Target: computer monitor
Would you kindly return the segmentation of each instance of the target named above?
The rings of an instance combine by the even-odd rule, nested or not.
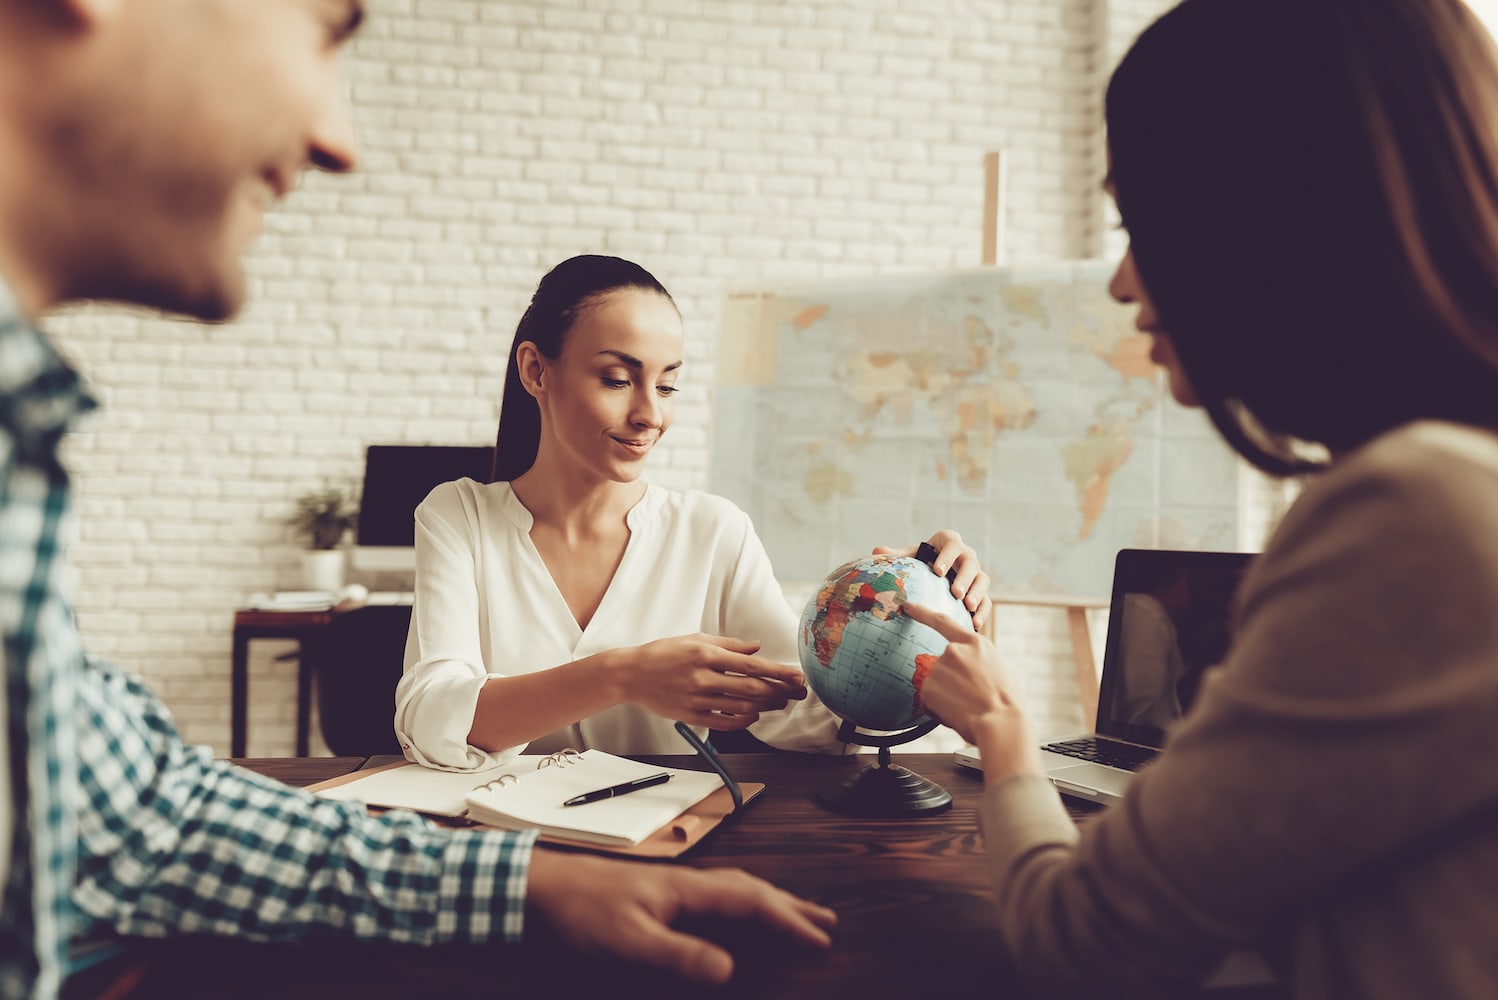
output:
[[[414,571],[414,511],[433,488],[442,483],[466,477],[487,483],[492,471],[493,446],[399,445],[370,445],[367,449],[355,543],[350,562],[355,569],[373,571]]]

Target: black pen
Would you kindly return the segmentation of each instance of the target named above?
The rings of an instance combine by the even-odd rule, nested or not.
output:
[[[662,784],[669,780],[672,776],[670,772],[661,772],[656,774],[581,794],[565,801],[562,806],[575,806],[595,802]]]

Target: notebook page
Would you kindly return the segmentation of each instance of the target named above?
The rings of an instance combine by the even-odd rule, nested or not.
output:
[[[721,779],[714,773],[672,769],[622,758],[591,749],[580,754],[573,763],[522,772],[510,767],[517,780],[503,784],[481,785],[466,796],[471,820],[510,829],[538,828],[556,836],[608,844],[637,844],[723,785]],[[561,805],[565,800],[595,790],[663,772],[673,775],[666,783],[596,802],[570,807]]]
[[[374,772],[346,783],[315,791],[320,797],[359,802],[386,808],[403,808],[438,816],[457,818],[464,816],[467,808],[465,796],[480,785],[506,772],[532,771],[541,760],[545,759],[543,755],[520,755],[504,765],[477,771],[452,772],[430,768],[413,763]]]

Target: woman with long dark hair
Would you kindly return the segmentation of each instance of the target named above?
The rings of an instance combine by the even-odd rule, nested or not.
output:
[[[1238,595],[1232,643],[1161,755],[1137,776],[1123,802],[1077,831],[1043,775],[1021,696],[986,639],[949,628],[950,646],[923,684],[924,704],[981,749],[986,790],[981,815],[1002,929],[1016,961],[1044,994],[1160,993],[1199,978],[1230,949],[1256,946],[1293,997],[1472,997],[1498,994],[1498,615],[1498,60],[1490,36],[1460,0],[1186,0],[1142,33],[1113,76],[1107,97],[1108,182],[1132,241],[1110,288],[1133,307],[1179,402],[1202,406],[1239,454],[1271,474],[1316,474],[1249,570]],[[911,617],[945,630],[940,617],[910,606]]]
[[[669,491],[641,480],[645,459],[670,426],[684,340],[680,314],[665,288],[640,265],[611,256],[583,255],[561,262],[544,277],[517,328],[509,359],[491,484],[462,480],[437,487],[416,512],[416,596],[403,679],[398,688],[396,730],[409,758],[431,766],[478,769],[522,748],[550,753],[568,746],[626,754],[682,752],[686,747],[672,726],[679,719],[703,732],[746,729],[772,747],[838,752],[837,719],[806,690],[797,657],[795,620],[748,517],[730,502],[706,493]],[[970,548],[946,530],[929,540],[938,550],[934,571],[956,570],[953,589],[981,621],[989,612],[988,582]]]

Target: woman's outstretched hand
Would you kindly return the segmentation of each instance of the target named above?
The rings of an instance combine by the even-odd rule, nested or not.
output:
[[[755,655],[761,643],[699,633],[656,640],[623,652],[628,662],[625,699],[664,717],[715,730],[739,730],[754,723],[762,712],[781,710],[791,701],[806,698],[805,677],[799,668]]]
[[[992,641],[940,613],[909,601],[902,605],[903,612],[913,620],[938,632],[949,644],[918,686],[917,694],[923,708],[981,750],[985,781],[990,783],[1015,774],[1042,770],[1039,746],[1031,734],[1022,692],[1017,677],[1000,659]]]
[[[930,562],[931,570],[941,577],[952,573],[949,581],[953,595],[962,601],[972,615],[975,630],[981,631],[987,624],[992,612],[992,602],[989,595],[990,577],[983,571],[975,549],[963,542],[959,532],[949,529],[943,529],[932,536],[925,544],[935,550],[935,556]],[[875,547],[872,553],[916,557],[920,545],[901,548]]]

